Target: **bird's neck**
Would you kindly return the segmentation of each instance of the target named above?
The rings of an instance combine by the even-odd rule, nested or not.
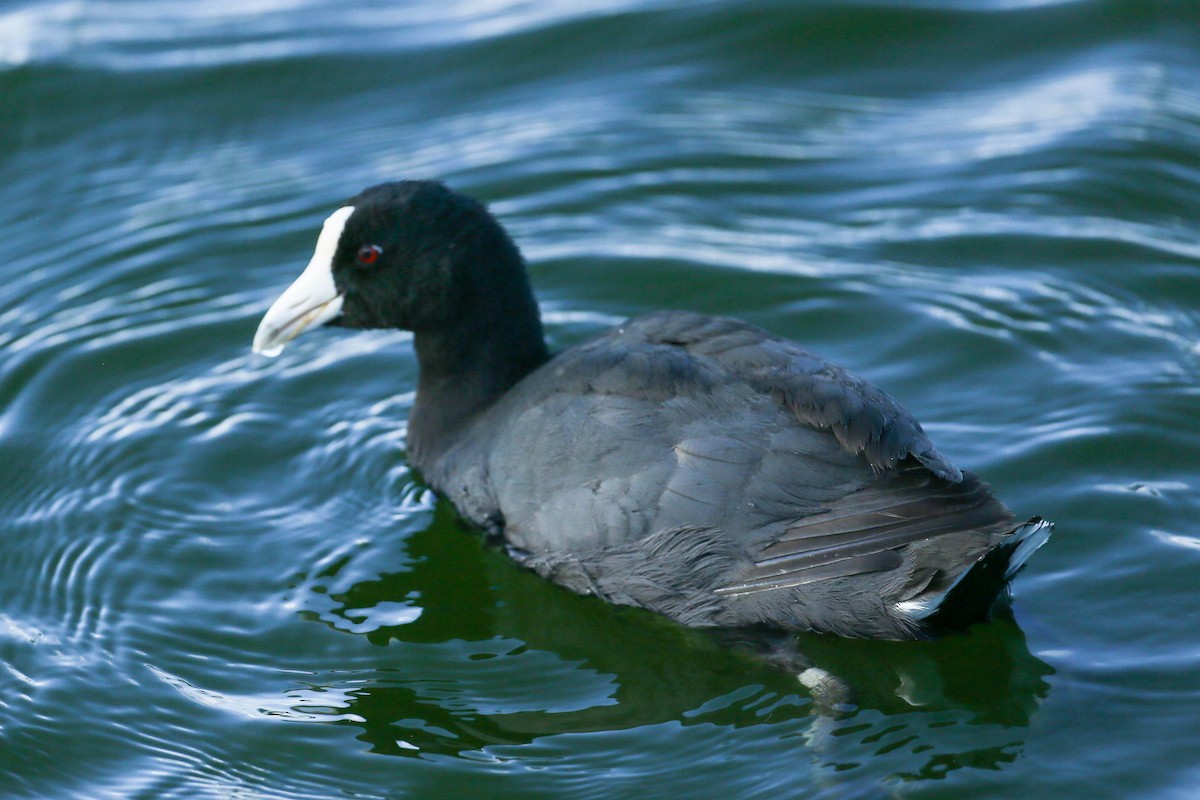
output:
[[[408,450],[411,462],[424,471],[456,441],[458,435],[517,383],[549,358],[536,303],[526,281],[522,281],[512,297],[483,296],[472,312],[462,315],[452,329],[414,332],[414,344],[419,366],[417,393],[409,423]]]

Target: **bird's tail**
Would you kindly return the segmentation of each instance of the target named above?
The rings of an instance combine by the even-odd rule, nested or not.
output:
[[[963,630],[972,624],[988,618],[993,607],[1001,597],[1007,598],[1009,581],[1019,572],[1031,555],[1047,541],[1053,529],[1053,524],[1037,516],[1016,528],[998,544],[988,551],[938,595],[924,600],[921,609],[912,614],[928,630],[940,632]]]

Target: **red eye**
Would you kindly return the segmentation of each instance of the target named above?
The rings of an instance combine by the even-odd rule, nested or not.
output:
[[[381,248],[374,245],[360,247],[357,256],[357,262],[362,265],[369,266],[374,264],[378,259],[382,252]]]

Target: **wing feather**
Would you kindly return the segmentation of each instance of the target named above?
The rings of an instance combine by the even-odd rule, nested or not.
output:
[[[745,594],[788,587],[870,571],[894,569],[903,563],[899,548],[954,533],[985,530],[1008,523],[1013,517],[1006,507],[992,496],[987,486],[971,473],[965,473],[962,482],[954,483],[932,475],[917,462],[911,461],[869,486],[838,501],[826,511],[798,520],[780,537],[760,548],[752,567],[740,576],[738,581],[716,590],[723,595]]]

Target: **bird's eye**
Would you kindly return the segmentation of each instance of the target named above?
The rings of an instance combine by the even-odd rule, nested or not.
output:
[[[383,250],[380,247],[373,245],[361,247],[357,253],[356,260],[360,265],[369,266],[376,263]]]

